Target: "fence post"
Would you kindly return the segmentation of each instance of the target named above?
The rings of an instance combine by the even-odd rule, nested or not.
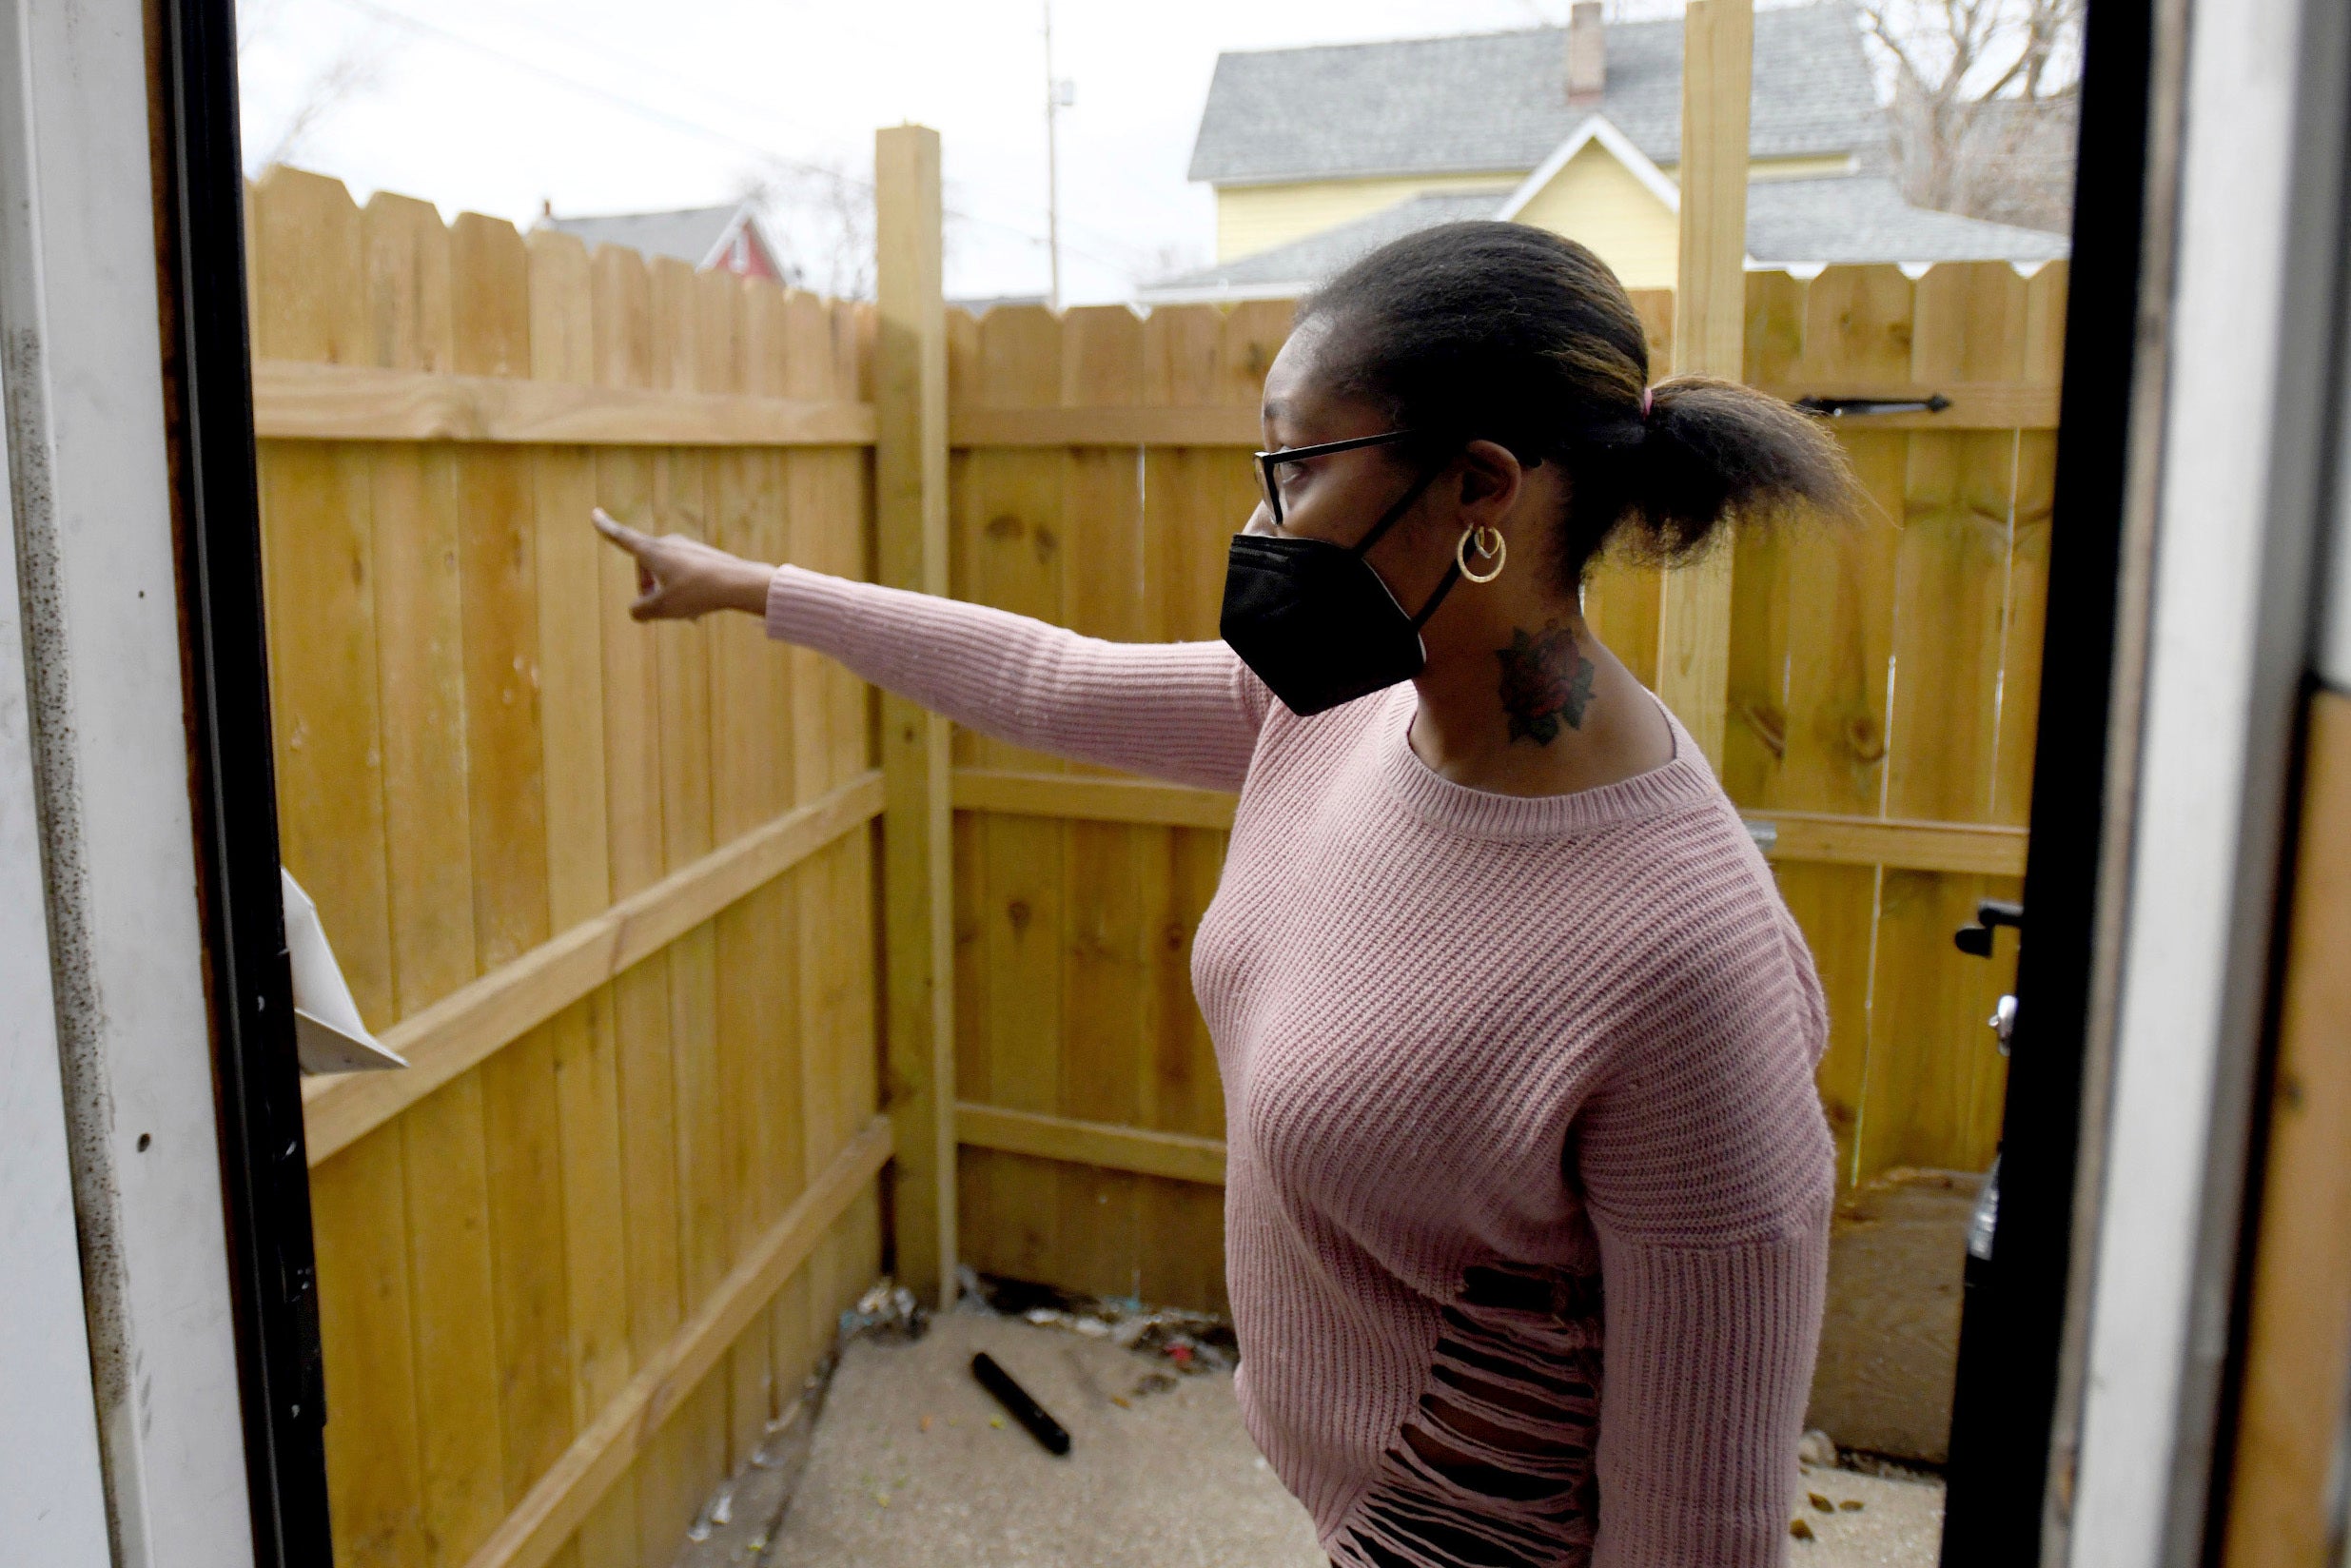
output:
[[[956,1262],[950,735],[948,720],[887,693],[882,697],[885,969],[887,1046],[885,1095],[894,1132],[894,1242],[897,1278],[935,1305],[951,1303]],[[874,386],[877,423],[875,496],[879,578],[890,586],[944,596],[949,588],[946,329],[942,287],[940,140],[935,129],[911,125],[880,130],[876,139],[877,332]]]
[[[1690,0],[1685,20],[1678,262],[1675,329],[1675,373],[1740,379],[1743,369],[1745,293],[1744,254],[1753,19],[1752,0]],[[1733,553],[1726,545],[1688,567],[1665,575],[1659,621],[1658,694],[1690,732],[1713,767],[1721,765],[1726,715],[1732,602]]]

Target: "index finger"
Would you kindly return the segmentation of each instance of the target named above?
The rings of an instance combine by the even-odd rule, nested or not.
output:
[[[635,555],[642,545],[651,542],[648,537],[612,518],[602,507],[598,506],[592,509],[591,518],[592,523],[602,536]]]

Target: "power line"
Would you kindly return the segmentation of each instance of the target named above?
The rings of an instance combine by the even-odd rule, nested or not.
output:
[[[627,96],[371,0],[337,0],[343,7],[494,60],[508,67],[583,94],[682,134],[726,145],[788,168],[828,180],[870,195],[874,191],[873,182],[775,150],[762,144]],[[1044,236],[1003,221],[961,209],[948,208],[945,216],[1013,235],[1028,245],[1043,246],[1048,243]],[[1133,265],[1073,245],[1068,247],[1118,273],[1130,273]]]
[[[505,0],[470,0],[476,8],[499,10],[511,25],[624,69],[659,76],[710,101],[829,141],[833,134],[819,127],[777,113],[771,105],[736,95],[722,88],[648,59],[628,58],[593,41],[548,26]],[[1120,235],[1057,217],[1052,202],[1042,207],[1012,198],[1001,204],[1048,218],[1048,231],[1055,221],[1075,232],[1090,233],[1096,244],[1129,252],[1137,264],[1148,263],[1145,253]],[[1061,107],[1067,107],[1069,83],[1056,84],[1063,95]],[[969,215],[958,210],[950,215],[964,217]]]

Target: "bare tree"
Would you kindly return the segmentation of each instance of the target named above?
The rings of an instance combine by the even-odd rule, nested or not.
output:
[[[745,175],[738,195],[753,205],[779,253],[777,259],[788,284],[839,298],[871,298],[874,289],[874,196],[872,180],[839,162],[790,162],[772,158]]]
[[[307,138],[339,106],[382,85],[383,67],[393,47],[384,41],[380,28],[371,25],[344,43],[328,62],[309,72],[292,109],[266,143],[267,150],[257,158],[247,153],[252,174],[298,157]],[[240,64],[245,66],[257,49],[266,49],[283,27],[287,0],[250,1],[238,9]]]
[[[311,78],[294,110],[284,124],[267,153],[256,163],[259,169],[288,162],[297,156],[309,134],[338,105],[381,84],[382,57],[366,39],[347,47]]]
[[[1906,196],[1919,205],[2005,221],[2062,227],[2070,206],[2070,148],[2076,106],[2084,0],[1858,0],[1862,27],[1892,86],[1891,128]]]

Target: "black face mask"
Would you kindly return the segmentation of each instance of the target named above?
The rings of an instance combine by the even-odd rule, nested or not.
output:
[[[1403,517],[1438,476],[1434,470],[1422,477],[1351,549],[1310,539],[1243,534],[1231,540],[1220,627],[1222,637],[1282,701],[1299,716],[1308,716],[1418,676],[1427,660],[1419,632],[1460,578],[1459,564],[1453,565],[1417,615],[1406,613],[1364,558],[1367,552]]]

